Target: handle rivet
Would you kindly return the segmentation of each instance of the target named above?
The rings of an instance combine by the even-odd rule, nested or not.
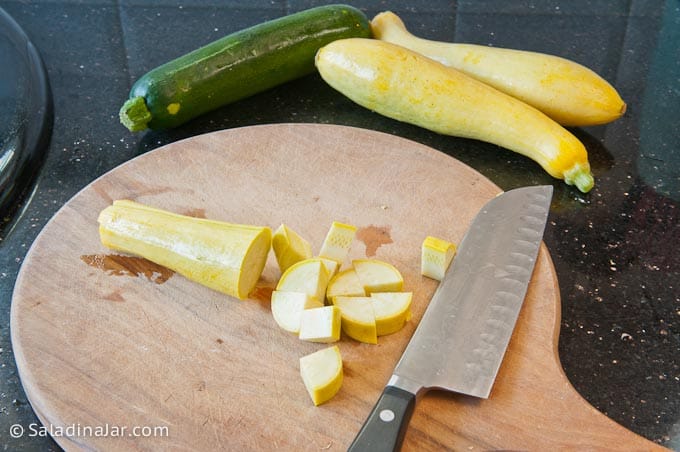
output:
[[[390,422],[394,420],[395,418],[395,414],[392,410],[388,409],[383,409],[385,410],[380,411],[379,415],[380,419],[384,422]]]

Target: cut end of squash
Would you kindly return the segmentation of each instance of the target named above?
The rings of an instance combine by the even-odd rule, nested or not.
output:
[[[241,268],[238,279],[238,291],[237,298],[244,299],[253,291],[264,269],[271,245],[271,239],[272,235],[271,230],[267,227],[261,227],[256,235],[252,239],[241,264]]]
[[[121,123],[132,132],[142,131],[148,128],[148,123],[152,120],[152,115],[146,105],[144,98],[140,96],[137,96],[126,101],[120,109],[119,116]]]

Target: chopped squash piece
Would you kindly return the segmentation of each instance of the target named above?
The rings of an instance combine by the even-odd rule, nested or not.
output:
[[[456,247],[454,244],[439,238],[429,236],[424,239],[422,246],[421,273],[425,276],[440,281],[442,280],[448,268],[456,253]]]
[[[314,342],[319,342],[326,343],[338,341],[340,339],[341,323],[341,314],[339,309],[335,306],[326,306],[303,310],[300,317],[300,322],[299,339]]]
[[[299,292],[273,291],[271,299],[271,309],[275,322],[283,329],[292,333],[298,334],[300,329],[301,316],[302,310],[321,307],[324,305],[318,299],[305,293]]]
[[[326,296],[329,302],[333,304],[333,298],[337,296],[365,296],[366,294],[359,278],[354,269],[347,269],[335,275],[331,280],[328,285]]]
[[[334,397],[341,388],[343,380],[343,364],[339,348],[336,346],[331,346],[300,358],[300,373],[306,388],[314,404],[318,406]]]
[[[319,255],[321,257],[335,260],[341,266],[347,257],[356,233],[357,228],[355,226],[337,222],[333,222],[322,245]]]
[[[410,319],[411,315],[410,307],[412,300],[412,292],[384,292],[380,293],[376,292],[371,294],[375,318],[377,335],[380,336],[391,334],[401,330],[406,322]]]
[[[284,272],[277,285],[276,290],[282,291],[303,292],[321,301],[325,299],[325,293],[329,279],[328,270],[321,260],[316,258],[311,258],[295,263]]]
[[[284,224],[281,224],[272,237],[272,247],[274,251],[277,262],[282,273],[286,271],[289,267],[298,262],[312,257],[311,247],[310,243]]]
[[[402,290],[403,286],[403,278],[399,271],[391,264],[375,259],[360,259],[352,261],[352,265],[367,295],[373,292],[397,292]]]
[[[358,341],[373,344],[377,344],[377,333],[373,303],[371,297],[353,297],[339,296],[334,299],[334,305],[340,309],[342,318],[342,330],[350,337]]]

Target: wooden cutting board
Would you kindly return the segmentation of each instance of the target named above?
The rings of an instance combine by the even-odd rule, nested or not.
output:
[[[60,209],[34,242],[18,277],[11,310],[12,340],[20,376],[33,409],[61,446],[70,450],[345,450],[366,418],[421,317],[437,283],[420,275],[420,244],[427,234],[459,242],[479,207],[501,191],[483,176],[456,160],[423,145],[387,134],[341,126],[289,124],[248,127],[217,132],[170,144],[128,162],[93,182]],[[339,343],[344,363],[344,385],[334,400],[314,408],[298,373],[298,358],[326,346],[303,342],[274,325],[268,301],[279,274],[272,252],[260,282],[249,300],[240,301],[212,291],[143,260],[115,254],[99,244],[97,214],[115,199],[131,199],[175,212],[231,222],[277,227],[283,222],[307,238],[317,252],[332,220],[355,224],[359,230],[349,258],[373,257],[391,262],[403,272],[406,290],[414,291],[413,318],[401,332],[380,338],[378,345],[361,344],[344,337]],[[558,283],[548,250],[543,245],[519,321],[490,398],[483,400],[452,393],[430,392],[419,402],[405,439],[404,450],[585,449],[653,450],[656,446],[601,415],[575,392],[562,371],[557,351],[560,312]]]

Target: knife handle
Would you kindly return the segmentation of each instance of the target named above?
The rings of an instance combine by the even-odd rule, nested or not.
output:
[[[416,396],[410,392],[393,386],[386,386],[375,406],[348,450],[348,452],[391,452],[400,450],[408,424],[414,411]]]

